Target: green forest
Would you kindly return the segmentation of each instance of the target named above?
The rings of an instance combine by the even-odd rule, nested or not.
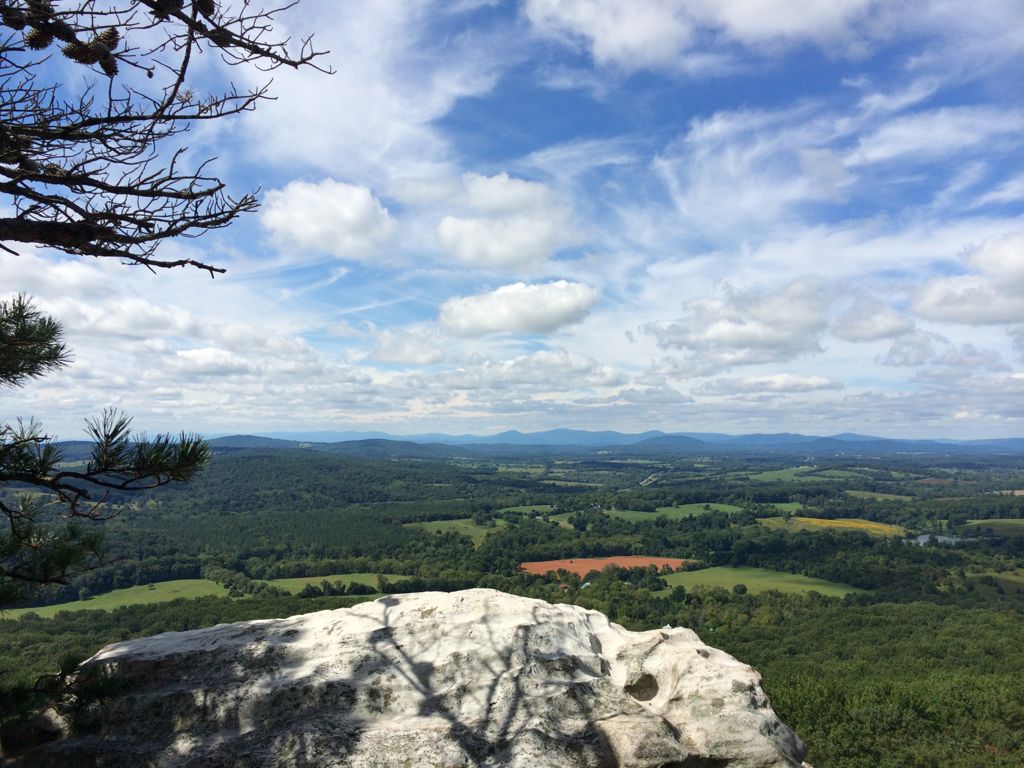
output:
[[[606,458],[596,456],[445,460],[356,458],[311,450],[221,449],[194,482],[110,497],[114,518],[95,525],[104,540],[102,565],[4,612],[0,670],[7,719],[18,717],[36,679],[118,640],[239,620],[287,615],[347,605],[385,593],[485,587],[598,609],[630,629],[683,625],[760,670],[778,713],[809,743],[809,761],[818,768],[1016,766],[1024,759],[1024,703],[1015,677],[1024,664],[1024,527],[1024,497],[999,492],[1024,487],[1024,472],[1011,465],[960,458],[819,459],[815,466],[795,465],[790,457]],[[613,555],[666,556],[686,559],[682,573],[612,566],[583,576],[562,571],[536,577],[519,569],[523,562]],[[865,520],[906,532],[900,536],[879,535]],[[944,537],[945,544],[915,540],[927,534]]]

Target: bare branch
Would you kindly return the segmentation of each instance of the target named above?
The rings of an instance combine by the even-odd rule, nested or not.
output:
[[[160,259],[155,254],[161,242],[177,236],[194,237],[229,224],[258,205],[254,193],[231,198],[219,179],[203,172],[209,160],[184,169],[186,148],[175,140],[194,123],[245,113],[269,97],[268,84],[242,93],[229,82],[221,94],[202,93],[190,85],[190,68],[196,56],[215,50],[227,65],[252,65],[262,70],[308,67],[330,73],[330,68],[319,64],[326,52],[315,49],[309,37],[293,45],[289,39],[273,39],[275,17],[297,5],[291,1],[278,8],[257,8],[248,0],[226,7],[213,0],[81,0],[57,3],[46,0],[0,0],[0,193],[8,195],[15,215],[0,220],[0,243],[35,243],[77,255],[116,258],[152,269],[195,267],[215,275],[224,269],[192,259]],[[44,79],[52,70],[40,66],[56,54],[79,64],[87,74],[85,88],[74,88]]]

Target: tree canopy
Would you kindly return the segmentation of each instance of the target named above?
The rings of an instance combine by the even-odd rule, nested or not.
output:
[[[0,607],[21,598],[36,585],[66,582],[76,572],[102,562],[102,535],[95,524],[114,514],[101,504],[107,492],[141,490],[191,478],[209,459],[209,447],[199,436],[182,433],[177,440],[165,435],[133,437],[129,417],[109,409],[100,417],[87,421],[87,431],[95,444],[86,462],[68,463],[61,447],[44,435],[35,421],[0,422],[0,511],[6,524],[0,533]],[[65,366],[68,357],[59,323],[35,309],[27,297],[19,296],[11,301],[0,301],[0,386],[14,386]]]
[[[267,11],[247,0],[231,3],[208,0],[0,0],[0,193],[9,196],[0,216],[0,248],[16,254],[9,242],[46,246],[73,255],[115,258],[152,269],[192,265],[213,275],[225,269],[192,258],[161,259],[156,252],[170,238],[193,237],[227,225],[258,205],[254,192],[231,197],[206,160],[194,161],[179,136],[194,124],[247,112],[268,97],[268,84],[241,91],[225,78],[215,93],[204,84],[225,74],[218,66],[197,77],[193,65],[199,55],[213,52],[228,66],[249,64],[263,71],[307,66],[326,72],[309,37],[296,42],[274,34],[274,18],[296,2]],[[0,421],[0,511],[7,524],[0,533],[0,606],[16,601],[38,584],[65,584],[74,573],[98,565],[102,557],[100,522],[114,514],[102,504],[108,493],[140,490],[191,478],[209,459],[209,446],[196,435],[133,436],[129,417],[109,409],[86,425],[94,446],[87,462],[70,462],[35,420]],[[23,386],[28,380],[57,371],[71,360],[59,321],[40,312],[25,295],[0,301],[0,388]]]

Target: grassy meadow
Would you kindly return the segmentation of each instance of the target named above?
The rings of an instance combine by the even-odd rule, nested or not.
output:
[[[1024,519],[1008,518],[971,520],[959,529],[961,533],[967,535],[986,535],[990,529],[995,536],[1024,536]]]
[[[59,604],[38,607],[11,609],[3,612],[3,618],[17,618],[27,613],[33,613],[43,618],[51,618],[61,611],[104,610],[110,611],[124,606],[153,604],[182,598],[187,599],[209,596],[227,597],[228,590],[215,582],[204,579],[182,579],[120,589],[92,597],[88,599]]]
[[[884,500],[901,501],[912,500],[913,496],[877,492],[858,490],[846,490],[845,494],[852,497],[858,498]]]
[[[488,534],[494,532],[497,527],[505,525],[505,520],[495,519],[495,526],[483,526],[476,523],[471,519],[467,518],[450,520],[441,520],[425,522],[409,523],[405,524],[405,528],[418,529],[431,533],[453,532],[470,537],[478,546]]]
[[[865,592],[853,587],[807,576],[753,567],[713,567],[704,569],[669,574],[663,577],[671,587],[682,585],[688,589],[696,586],[723,587],[731,590],[736,584],[744,584],[750,593],[756,594],[769,590],[776,590],[786,593],[804,593],[816,591],[824,595],[840,597],[852,593]]]
[[[793,531],[805,530],[810,531],[820,531],[824,529],[831,529],[843,531],[857,531],[880,537],[905,536],[906,532],[902,526],[887,524],[856,518],[825,519],[794,516],[792,517],[775,517],[759,518],[758,522],[762,525],[769,528]]]

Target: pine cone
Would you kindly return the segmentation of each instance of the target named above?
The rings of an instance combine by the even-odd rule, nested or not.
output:
[[[43,166],[43,170],[46,175],[57,177],[65,177],[69,174],[64,168],[54,163],[49,163]]]
[[[75,41],[75,31],[68,23],[61,19],[54,19],[49,23],[48,28],[53,34],[58,39],[69,43]]]
[[[167,20],[171,12],[181,11],[184,6],[184,0],[155,0],[154,6],[151,12],[155,18],[161,21]]]
[[[192,5],[195,11],[199,14],[209,19],[216,13],[216,5],[214,0],[193,0]]]
[[[109,27],[101,32],[96,36],[95,41],[102,44],[111,51],[116,48],[120,39],[120,34],[117,28],[113,27]]]
[[[110,55],[109,49],[105,46],[98,43],[95,39],[88,44],[78,42],[66,45],[62,49],[62,53],[71,60],[84,65],[92,65],[98,63],[105,57]]]
[[[33,28],[25,35],[24,40],[25,44],[32,50],[42,50],[48,47],[53,42],[53,35],[48,31],[41,29]]]
[[[19,31],[24,29],[26,25],[26,15],[19,9],[4,5],[0,11],[0,17],[4,25],[14,30]]]
[[[54,9],[52,3],[48,0],[28,0],[28,19],[29,23],[34,23],[47,22],[53,19]]]

